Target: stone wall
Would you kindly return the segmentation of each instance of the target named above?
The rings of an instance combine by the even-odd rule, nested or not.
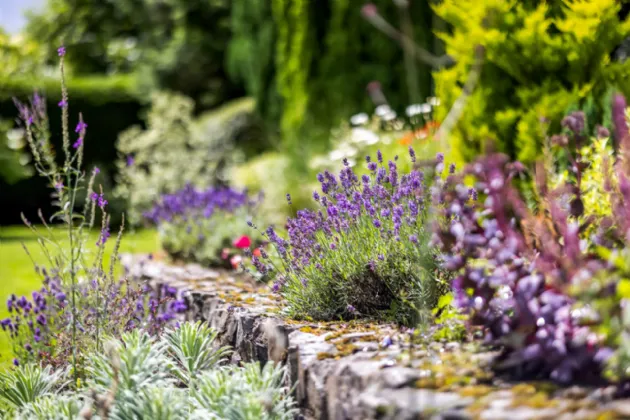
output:
[[[176,287],[187,295],[190,309],[186,316],[190,320],[204,320],[217,330],[220,344],[234,347],[232,362],[277,360],[287,364],[289,380],[304,418],[331,420],[358,419],[512,419],[594,419],[603,414],[612,416],[600,418],[627,418],[630,413],[627,401],[611,401],[611,390],[596,390],[579,388],[553,389],[538,387],[534,384],[510,384],[493,377],[486,364],[493,354],[477,351],[457,343],[431,343],[426,347],[409,349],[408,335],[394,325],[363,322],[345,323],[311,323],[281,319],[282,303],[278,297],[270,294],[267,287],[257,284],[249,279],[203,268],[194,264],[175,266],[143,257],[124,255],[123,262],[132,278],[148,282],[154,287],[165,285]]]

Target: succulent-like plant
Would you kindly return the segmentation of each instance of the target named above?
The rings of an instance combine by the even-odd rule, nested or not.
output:
[[[272,419],[276,420],[293,419],[297,412],[294,401],[290,397],[282,384],[285,373],[285,369],[279,365],[268,363],[261,369],[260,363],[250,363],[241,368],[231,366],[218,369],[205,373],[197,380],[191,389],[191,397],[197,407],[211,414],[213,418],[248,419]]]
[[[179,327],[166,332],[163,339],[165,341],[169,354],[173,360],[172,371],[175,376],[184,383],[188,384],[204,371],[211,369],[219,365],[226,357],[231,352],[228,346],[217,348],[213,345],[217,335],[217,332],[204,323],[198,322],[196,323],[184,323]]]
[[[13,408],[20,408],[34,402],[40,398],[54,393],[56,389],[63,387],[63,381],[66,375],[66,371],[62,370],[54,371],[49,365],[43,368],[35,365],[24,365],[4,372],[0,372],[0,399],[9,405]]]
[[[117,382],[118,390],[136,392],[149,386],[166,385],[171,382],[166,368],[168,361],[164,344],[144,332],[136,330],[123,334],[120,341],[109,342],[109,352],[113,355],[96,353],[91,354],[88,358],[89,362],[86,369],[88,375],[87,384],[98,392],[105,393]]]
[[[33,402],[25,405],[15,415],[15,420],[65,420],[77,418],[83,404],[81,397],[74,394],[51,394],[46,396],[38,398]]]

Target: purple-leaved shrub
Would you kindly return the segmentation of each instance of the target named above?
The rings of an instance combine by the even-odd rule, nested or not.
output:
[[[630,342],[625,331],[630,324],[630,318],[623,315],[630,293],[630,283],[626,279],[630,266],[625,262],[630,234],[630,182],[626,165],[629,149],[623,146],[629,139],[618,139],[620,152],[616,162],[611,162],[602,139],[595,143],[602,156],[584,158],[580,146],[586,138],[583,112],[575,112],[563,119],[565,133],[551,138],[558,152],[564,153],[570,169],[560,183],[549,182],[548,175],[554,175],[553,162],[537,165],[535,175],[538,198],[535,210],[527,206],[514,181],[517,174],[526,169],[518,163],[511,163],[506,155],[495,154],[484,157],[465,168],[461,175],[449,179],[441,193],[441,217],[436,221],[433,242],[443,252],[445,268],[456,274],[452,284],[458,306],[470,314],[470,321],[485,328],[487,342],[503,349],[495,367],[524,377],[547,378],[562,383],[603,381],[606,371],[614,370],[615,379],[625,379],[630,365]],[[475,194],[480,200],[471,201],[469,191],[462,181],[466,175],[475,179]],[[590,167],[597,164],[603,173],[593,172]],[[598,135],[608,135],[602,129]]]
[[[270,226],[263,234],[274,247],[278,255],[277,263],[266,254],[252,257],[252,263],[261,274],[275,273],[274,291],[281,294],[288,303],[288,312],[292,317],[322,320],[349,319],[361,316],[392,319],[404,324],[413,324],[434,305],[442,290],[443,285],[437,265],[436,254],[428,244],[431,233],[426,224],[431,197],[432,188],[439,188],[440,174],[444,169],[443,156],[438,156],[435,180],[426,179],[423,172],[416,170],[404,174],[398,173],[397,158],[384,164],[382,153],[378,151],[376,160],[366,157],[369,173],[359,179],[346,160],[338,177],[327,171],[317,176],[322,191],[312,193],[319,210],[301,210],[287,222],[287,238],[282,237]],[[415,152],[410,148],[411,159],[415,161]]]

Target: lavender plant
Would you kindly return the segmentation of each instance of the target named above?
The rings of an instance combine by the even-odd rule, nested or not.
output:
[[[173,194],[164,194],[144,216],[158,227],[162,245],[173,257],[196,261],[210,265],[219,265],[226,264],[229,268],[231,257],[235,257],[235,252],[252,246],[252,238],[242,236],[247,230],[246,221],[251,220],[262,197],[254,198],[249,197],[247,192],[225,187],[213,187],[203,190],[197,189],[190,184]]]
[[[64,245],[60,240],[56,226],[51,225],[40,212],[41,228],[22,218],[39,238],[38,242],[47,261],[44,267],[35,265],[36,272],[42,277],[43,285],[41,290],[33,292],[32,297],[10,297],[7,303],[11,316],[0,322],[1,327],[10,334],[16,356],[14,364],[42,359],[59,366],[71,362],[75,383],[81,373],[81,359],[85,352],[102,348],[103,334],[115,334],[130,328],[139,327],[154,331],[174,318],[174,313],[182,310],[183,301],[159,302],[151,297],[144,288],[136,290],[128,285],[115,281],[114,276],[124,224],[120,228],[108,268],[103,253],[110,236],[109,218],[105,193],[94,190],[94,180],[99,171],[96,167],[87,175],[82,169],[83,153],[88,125],[79,114],[75,132],[71,133],[69,119],[69,99],[65,84],[64,62],[65,48],[59,47],[62,98],[58,105],[62,111],[62,163],[58,162],[52,147],[45,101],[36,93],[28,103],[16,102],[38,173],[47,179],[54,190],[55,203],[59,209],[51,218],[51,222],[60,222],[69,245]],[[95,225],[100,212],[100,234],[94,247],[88,243],[90,231]],[[86,194],[81,204],[80,194]]]
[[[263,235],[273,244],[279,257],[277,263],[264,252],[260,257],[252,256],[252,262],[260,274],[275,273],[276,279],[272,289],[287,299],[289,316],[300,318],[310,318],[320,320],[347,319],[359,316],[390,318],[407,325],[418,321],[418,314],[431,309],[440,294],[443,284],[437,264],[436,252],[429,246],[430,230],[425,226],[429,216],[427,210],[431,197],[430,181],[421,171],[415,170],[405,174],[398,173],[397,159],[384,163],[380,150],[375,161],[366,157],[370,175],[357,176],[346,159],[338,177],[327,171],[318,175],[322,193],[313,192],[313,197],[319,207],[317,211],[301,210],[287,222],[288,238],[283,238],[270,226]],[[443,156],[438,156],[436,181],[444,168]],[[410,158],[415,161],[415,151],[409,148]]]

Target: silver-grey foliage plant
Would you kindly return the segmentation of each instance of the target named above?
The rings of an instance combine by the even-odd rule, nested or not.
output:
[[[1,418],[54,420],[61,419],[166,420],[203,419],[283,420],[293,419],[297,412],[289,390],[284,384],[286,376],[285,368],[270,362],[263,367],[256,363],[250,363],[242,367],[223,364],[228,353],[227,348],[217,348],[214,344],[216,332],[203,323],[183,323],[178,329],[170,330],[160,340],[138,330],[123,334],[119,340],[112,339],[104,347],[104,353],[95,352],[87,355],[86,381],[85,386],[76,390],[70,390],[63,380],[66,373],[30,365],[22,366],[3,374],[0,393]]]

